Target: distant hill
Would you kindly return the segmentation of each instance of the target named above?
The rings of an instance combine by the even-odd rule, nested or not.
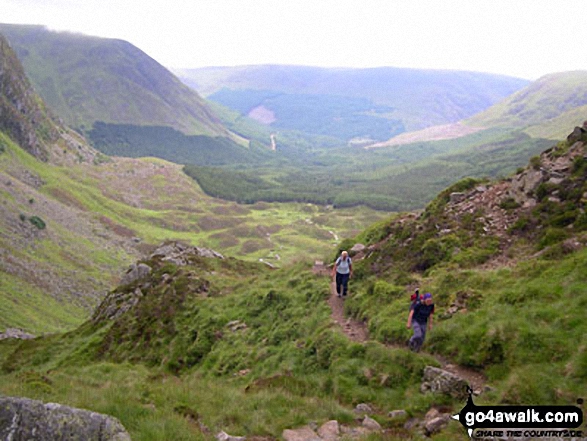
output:
[[[133,439],[198,440],[222,429],[253,439],[341,439],[324,435],[337,432],[350,440],[365,439],[367,425],[377,427],[378,433],[366,436],[377,439],[470,439],[460,425],[446,423],[464,407],[465,382],[479,400],[490,406],[538,405],[580,406],[587,386],[587,325],[583,306],[587,303],[585,268],[587,264],[587,222],[585,192],[587,188],[587,134],[578,127],[573,136],[540,154],[510,179],[497,181],[465,179],[445,189],[420,213],[398,213],[331,249],[329,262],[345,248],[352,253],[354,271],[351,294],[343,301],[332,296],[328,277],[319,276],[324,265],[311,266],[307,255],[279,270],[171,241],[140,259],[83,325],[66,333],[42,337],[26,342],[0,342],[0,391],[5,395],[28,394],[111,414],[127,426]],[[432,293],[435,311],[421,352],[410,352],[406,344],[412,330],[406,328],[410,293],[416,288]],[[358,425],[356,402],[363,402],[378,423]],[[390,409],[403,409],[403,417],[390,416]],[[425,381],[432,370],[439,373],[435,380]],[[429,422],[424,415],[440,415]],[[319,427],[320,438],[310,427]]]
[[[204,100],[193,90],[181,83],[172,73],[139,49],[125,41],[93,37],[77,34],[51,31],[42,26],[0,24],[0,32],[6,36],[23,64],[26,72],[38,92],[54,112],[73,128],[89,131],[97,120],[104,123],[164,126],[172,127],[188,135],[231,136],[209,108]]]
[[[54,118],[31,86],[16,55],[4,37],[0,36],[0,334],[7,328],[18,327],[35,334],[70,329],[80,323],[120,277],[126,266],[164,240],[176,239],[208,246],[253,260],[263,259],[281,265],[296,259],[303,249],[303,255],[319,258],[325,246],[329,246],[334,237],[348,237],[384,215],[366,209],[343,211],[300,205],[279,206],[266,204],[244,207],[206,196],[194,181],[182,172],[182,166],[152,158],[109,158],[92,148],[85,139]],[[153,144],[143,145],[146,150],[155,144],[194,143],[203,135],[189,137],[171,128],[129,126],[125,137],[119,141],[125,145],[137,137],[142,141],[153,137]],[[199,149],[198,154],[211,162],[222,159],[220,152],[213,157]],[[237,155],[233,145],[225,145],[226,151]],[[160,134],[168,134],[166,139],[157,139]]]
[[[469,125],[488,127],[506,127],[527,128],[526,132],[532,136],[553,139],[559,139],[565,135],[563,128],[582,124],[587,117],[586,109],[587,103],[587,71],[573,71],[547,75],[541,78],[497,104],[466,121]]]
[[[210,99],[252,117],[260,116],[261,120],[275,128],[292,129],[338,137],[347,140],[354,138],[369,138],[382,141],[400,133],[453,122],[472,116],[527,85],[529,81],[516,78],[472,72],[384,68],[360,69],[264,65],[260,66],[225,67],[174,70],[180,79]]]

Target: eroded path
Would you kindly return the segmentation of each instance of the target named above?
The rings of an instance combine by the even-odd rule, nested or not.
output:
[[[350,317],[346,317],[344,313],[344,299],[337,297],[335,282],[330,282],[330,296],[328,302],[332,312],[331,317],[341,328],[344,334],[351,340],[359,343],[363,343],[369,340],[368,330],[366,324],[358,321]],[[443,357],[436,354],[426,353],[436,359],[442,367],[445,370],[459,376],[467,381],[474,391],[482,392],[486,382],[486,378],[482,373],[463,366],[452,363]],[[400,345],[387,344],[391,348],[405,348]]]

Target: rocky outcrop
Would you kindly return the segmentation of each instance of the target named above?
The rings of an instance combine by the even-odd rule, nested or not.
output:
[[[46,161],[49,155],[37,132],[43,131],[47,137],[56,139],[56,130],[52,123],[46,115],[44,110],[39,104],[40,100],[36,95],[24,72],[22,65],[6,39],[0,34],[0,131],[6,131],[20,146],[39,159]]]
[[[120,422],[113,417],[85,410],[73,408],[53,403],[44,403],[26,398],[6,397],[0,397],[0,440],[26,440],[47,441],[65,440],[76,441],[131,441],[130,436]]]
[[[95,311],[91,321],[98,323],[107,320],[114,320],[123,315],[137,304],[144,295],[141,289],[138,287],[132,291],[114,292],[108,295]]]
[[[141,300],[154,286],[173,282],[172,277],[166,272],[154,281],[154,272],[161,267],[163,263],[169,262],[181,267],[193,264],[198,257],[224,259],[221,254],[209,249],[187,245],[180,242],[167,242],[162,245],[151,254],[147,262],[138,262],[130,266],[123,276],[119,287],[110,293],[95,310],[91,320],[96,324],[105,320],[116,320],[137,305]]]
[[[20,329],[12,328],[7,328],[4,333],[0,333],[0,340],[9,339],[19,339],[26,340],[35,338],[35,336]]]
[[[427,366],[424,370],[423,379],[421,387],[421,392],[425,393],[428,392],[439,394],[449,395],[454,398],[464,400],[468,396],[467,391],[469,385],[464,379],[452,373],[445,370],[430,366]]]
[[[224,259],[223,255],[213,250],[200,247],[187,245],[180,242],[169,242],[162,245],[151,254],[150,259],[161,259],[162,261],[174,263],[179,266],[185,266],[189,264],[190,260],[194,256],[198,256],[208,258],[215,258]]]
[[[121,285],[127,285],[143,279],[149,276],[152,271],[151,267],[143,263],[132,264],[123,277],[121,281]]]
[[[507,191],[507,196],[511,198],[519,204],[527,206],[532,206],[536,204],[535,200],[532,196],[534,191],[538,186],[540,184],[545,181],[548,175],[546,174],[544,170],[540,169],[529,168],[523,172],[514,176],[512,179],[510,187]]]

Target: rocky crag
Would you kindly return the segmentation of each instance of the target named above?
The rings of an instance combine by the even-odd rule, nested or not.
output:
[[[65,127],[52,115],[34,89],[26,76],[22,65],[5,37],[0,34],[0,131],[4,131],[24,149],[39,160],[57,163],[66,163],[95,160],[96,152],[88,146],[84,139],[76,133]]]
[[[367,259],[376,273],[382,273],[394,267],[409,271],[424,271],[441,262],[453,262],[462,267],[482,265],[502,265],[514,262],[521,257],[539,253],[560,256],[584,246],[586,242],[587,216],[585,209],[587,202],[587,124],[582,127],[577,127],[567,139],[531,159],[530,164],[507,179],[493,182],[467,178],[446,189],[420,213],[408,213],[400,215],[386,227],[382,237],[354,254],[356,259]],[[523,246],[524,242],[535,246]]]

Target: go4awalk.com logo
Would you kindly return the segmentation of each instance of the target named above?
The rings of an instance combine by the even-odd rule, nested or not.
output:
[[[468,389],[469,395],[467,403],[461,411],[452,417],[463,425],[471,438],[499,437],[550,438],[581,438],[586,435],[584,431],[579,429],[583,422],[583,410],[577,406],[478,406],[474,404],[472,397],[472,390]],[[576,404],[583,405],[583,399],[579,399]]]

